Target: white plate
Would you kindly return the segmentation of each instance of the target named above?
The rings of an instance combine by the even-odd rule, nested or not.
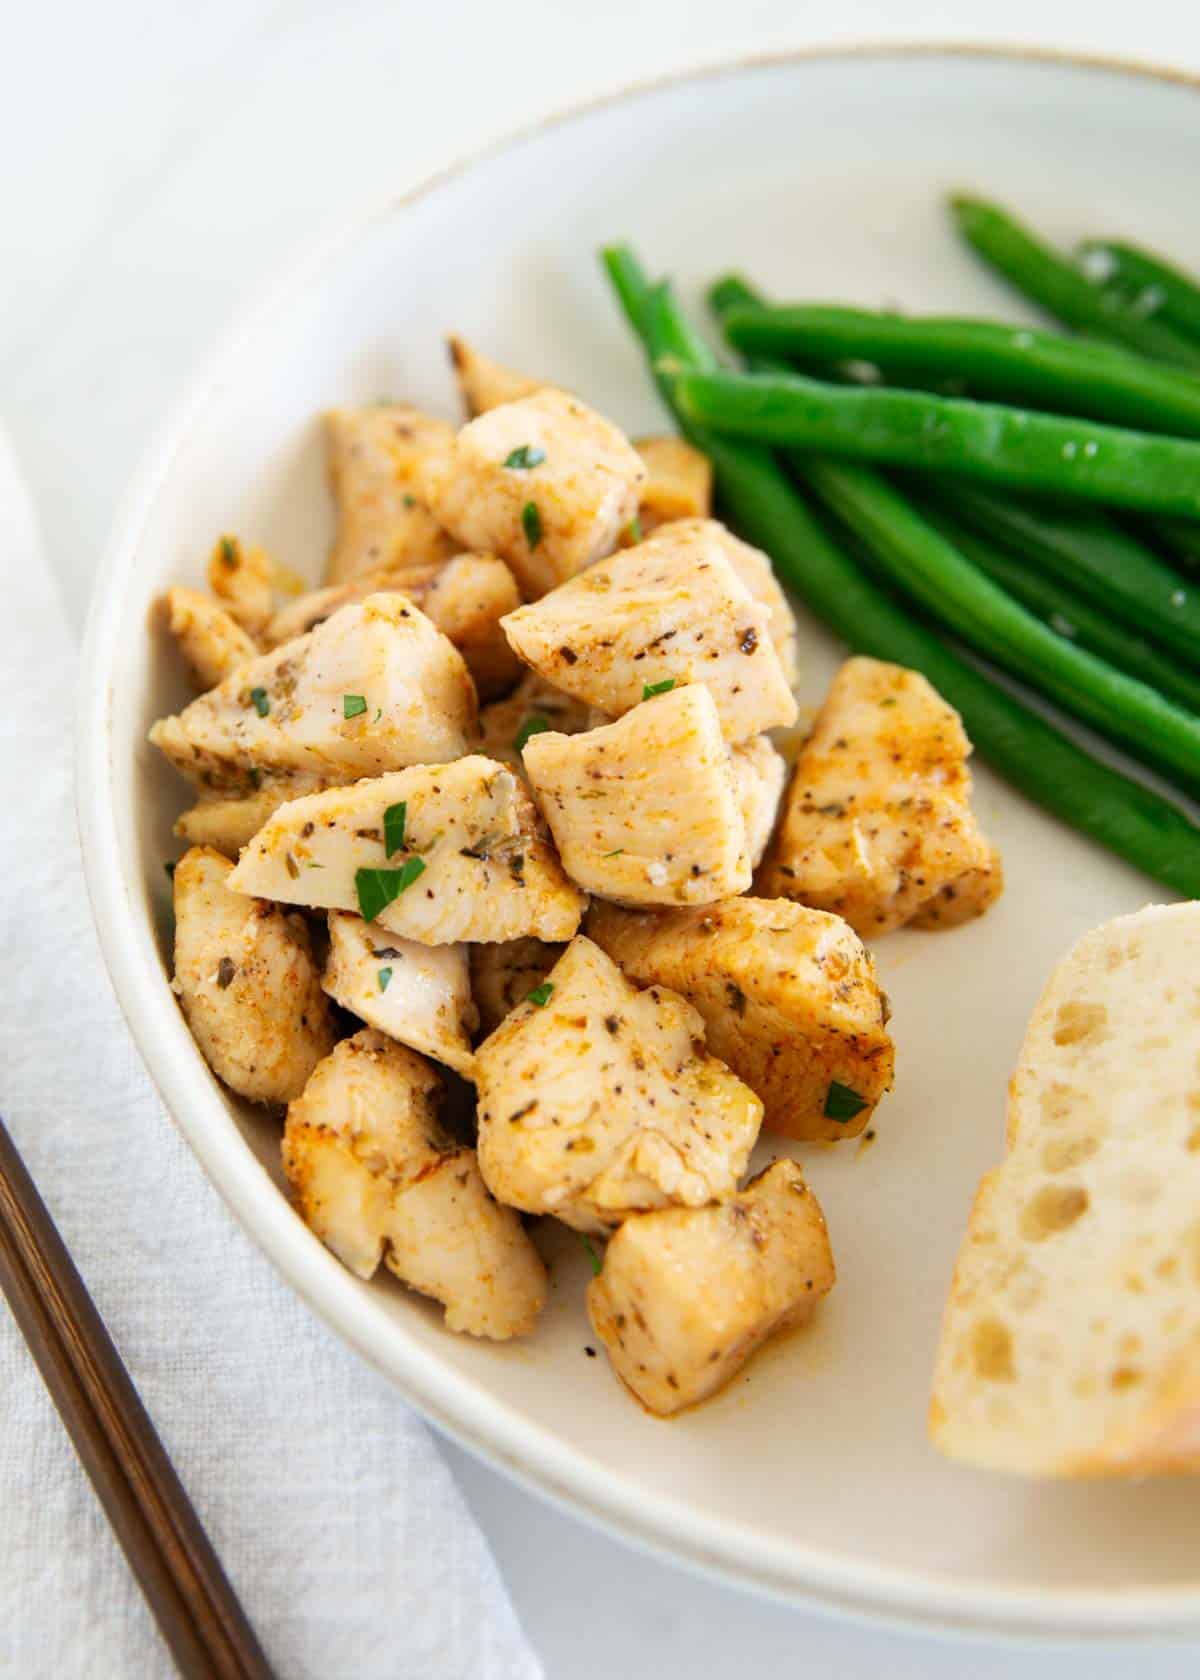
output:
[[[394,394],[452,413],[453,396],[441,335],[456,328],[503,359],[565,382],[635,431],[662,425],[644,370],[593,259],[600,242],[628,235],[654,267],[675,271],[692,300],[705,279],[734,264],[779,293],[946,310],[1011,311],[1012,301],[953,240],[941,205],[958,184],[1009,200],[1060,239],[1118,230],[1200,265],[1195,189],[1200,98],[1169,79],[1054,61],[933,51],[803,56],[690,77],[609,101],[523,136],[353,224],[291,277],[219,353],[148,455],[112,539],[93,604],[82,689],[80,801],[85,854],[100,933],[125,1011],[170,1111],[237,1216],[301,1294],[442,1428],[572,1509],[685,1561],[801,1601],[939,1627],[1037,1634],[1200,1629],[1195,1484],[1038,1486],[952,1467],[928,1448],[923,1421],[941,1304],[975,1181],[1001,1151],[1005,1085],[1029,1010],[1051,964],[1085,928],[1154,897],[1152,884],[1058,826],[981,772],[977,802],[1007,859],[1008,893],[985,919],[958,932],[893,936],[878,947],[898,1044],[898,1087],[880,1111],[874,1147],[799,1151],[828,1215],[841,1281],[810,1332],[769,1349],[719,1400],[667,1424],[650,1419],[620,1390],[603,1359],[586,1358],[585,1257],[570,1238],[561,1243],[547,1318],[529,1343],[498,1348],[448,1336],[430,1306],[390,1283],[358,1283],[307,1233],[278,1190],[278,1127],[230,1102],[208,1074],[167,986],[168,859],[182,789],[144,739],[149,722],[185,699],[174,658],[146,633],[147,605],[168,580],[195,580],[215,534],[235,528],[315,578],[331,532],[317,414],[328,404]],[[838,650],[812,627],[802,699],[818,701]]]

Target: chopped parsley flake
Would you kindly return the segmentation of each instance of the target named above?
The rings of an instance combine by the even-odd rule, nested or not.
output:
[[[250,690],[249,699],[255,710],[260,717],[266,717],[270,712],[271,707],[270,698],[265,687],[255,687]]]
[[[531,736],[550,730],[551,726],[549,719],[540,714],[532,714],[524,720],[514,740],[514,747],[517,752],[521,753]]]
[[[553,984],[545,980],[527,994],[527,999],[541,1009],[546,1007],[554,990]]]
[[[220,556],[223,564],[230,569],[235,569],[239,563],[236,540],[227,536],[220,538],[219,548]]]
[[[619,847],[603,855],[603,859],[610,859],[623,854],[624,848]]]
[[[599,1275],[602,1268],[602,1262],[588,1236],[581,1233],[580,1240],[586,1252],[594,1274]]]
[[[383,821],[385,853],[389,858],[404,846],[405,840],[407,805],[405,800],[391,805],[385,809]]]
[[[536,503],[529,501],[524,504],[521,514],[522,527],[528,547],[531,551],[537,548],[542,540],[543,532],[541,516]]]
[[[402,498],[403,506],[407,509],[413,508],[416,504],[416,497],[411,493],[405,492]]]
[[[543,463],[546,458],[544,450],[539,447],[525,444],[513,449],[503,462],[505,468],[516,470],[529,470]]]
[[[852,1120],[868,1106],[868,1102],[852,1089],[836,1081],[831,1081],[827,1092],[823,1112],[825,1117],[840,1123],[846,1123]]]
[[[672,691],[675,685],[675,679],[666,679],[661,682],[643,685],[642,701]]]
[[[640,515],[635,515],[626,527],[625,534],[631,546],[641,543],[643,539],[643,530]]]
[[[378,979],[379,989],[381,993],[386,992],[394,970],[389,966],[385,966],[378,971]]]
[[[367,712],[367,703],[363,695],[343,694],[343,717],[348,720]]]
[[[360,913],[364,920],[372,921],[424,873],[427,865],[420,857],[409,858],[400,869],[359,868],[355,875],[355,884]]]

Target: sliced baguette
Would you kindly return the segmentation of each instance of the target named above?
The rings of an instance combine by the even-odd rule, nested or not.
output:
[[[948,1456],[989,1468],[1031,1475],[1070,1477],[1200,1471],[1200,902],[1152,907],[1102,926],[1082,939],[1054,972],[1033,1014],[1010,1089],[1007,1158],[980,1183],[953,1279],[937,1356],[929,1423],[933,1443]]]

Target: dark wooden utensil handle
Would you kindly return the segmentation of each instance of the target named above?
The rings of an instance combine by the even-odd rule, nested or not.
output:
[[[270,1680],[271,1668],[107,1331],[4,1124],[0,1120],[0,1284],[77,1451],[181,1673],[189,1677]]]

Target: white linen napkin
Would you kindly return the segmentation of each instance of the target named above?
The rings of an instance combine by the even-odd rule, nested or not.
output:
[[[0,1015],[0,1107],[278,1674],[289,1676],[460,1680],[536,1680],[542,1669],[524,1640],[492,1558],[426,1428],[385,1381],[324,1330],[243,1235],[172,1126],[138,1059],[112,994],[92,928],[77,846],[70,741],[75,655],[11,454],[0,432],[0,944],[6,971]],[[142,1677],[171,1673],[169,1658],[9,1313],[0,1297],[0,1667],[4,1675]]]

